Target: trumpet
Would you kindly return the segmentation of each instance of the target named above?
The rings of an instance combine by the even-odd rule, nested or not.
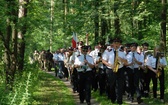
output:
[[[113,72],[116,73],[118,72],[119,66],[121,64],[118,59],[118,51],[116,51],[116,54],[114,64]]]

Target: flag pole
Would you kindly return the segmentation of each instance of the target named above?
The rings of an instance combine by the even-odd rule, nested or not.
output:
[[[86,34],[86,45],[88,45],[88,38],[89,34],[87,32]]]
[[[77,33],[76,33],[75,37],[76,35],[76,48],[77,46],[78,40]]]

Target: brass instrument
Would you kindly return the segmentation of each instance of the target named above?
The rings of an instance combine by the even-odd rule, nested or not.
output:
[[[114,64],[113,72],[116,73],[118,72],[118,70],[120,63],[118,59],[118,51],[116,51],[115,59]]]
[[[162,67],[160,65],[160,58],[162,55],[161,54],[163,53],[159,53],[157,54],[158,58],[157,66],[156,70],[157,70],[156,78],[159,78],[161,74]]]

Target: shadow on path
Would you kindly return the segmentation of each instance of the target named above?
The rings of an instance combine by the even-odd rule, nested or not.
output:
[[[71,86],[70,81],[66,81],[63,77],[63,79],[61,79],[64,83],[69,89],[71,91],[72,95],[73,96],[76,103],[76,105],[87,105],[85,101],[83,104],[81,104],[79,99],[79,95],[77,94],[80,94],[76,92],[75,94],[72,89],[72,84]],[[91,101],[91,105],[100,105],[95,99],[94,100],[92,96]],[[55,73],[53,72],[48,72],[46,73],[53,75],[51,76],[55,76]],[[57,78],[57,77],[56,76],[56,78]]]

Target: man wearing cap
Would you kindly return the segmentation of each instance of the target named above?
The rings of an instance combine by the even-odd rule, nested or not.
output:
[[[78,72],[78,76],[79,88],[79,93],[80,103],[81,103],[85,102],[83,101],[86,100],[87,104],[88,105],[92,104],[90,103],[91,95],[91,83],[92,73],[92,69],[94,66],[94,61],[92,57],[87,54],[88,48],[87,46],[82,46],[81,53],[81,55],[77,56],[75,59],[75,60],[74,64]]]
[[[132,43],[130,47],[131,49],[131,51],[127,54],[126,58],[127,57],[128,64],[127,65],[128,80],[129,84],[129,90],[131,90],[130,93],[130,99],[132,103],[134,99],[134,94],[136,91],[137,96],[136,94],[138,104],[140,104],[143,100],[141,98],[141,93],[139,87],[140,72],[139,67],[140,69],[140,65],[142,65],[143,60],[141,56],[138,54],[136,50],[137,50],[137,48],[138,44],[136,43]]]
[[[108,98],[110,98],[112,103],[114,103],[117,99],[117,104],[122,104],[123,87],[124,81],[124,73],[123,64],[127,63],[126,57],[124,52],[121,52],[119,49],[120,46],[122,41],[120,39],[116,38],[115,38],[112,43],[113,47],[114,48],[110,51],[105,53],[105,55],[104,53],[102,57],[102,61],[107,67],[106,71],[107,79],[107,84],[109,88],[107,91],[108,91]],[[118,65],[118,72],[114,71],[117,67]],[[117,65],[114,64],[117,63]]]

